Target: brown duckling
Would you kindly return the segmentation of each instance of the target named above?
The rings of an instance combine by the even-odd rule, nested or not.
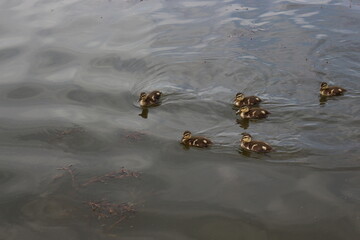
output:
[[[245,97],[246,96],[242,93],[237,93],[234,100],[234,105],[238,107],[241,107],[245,105],[250,106],[256,105],[260,103],[262,101],[259,97],[255,96],[251,96]]]
[[[148,94],[147,94],[144,92],[141,93],[140,96],[139,100],[138,100],[141,107],[148,107],[155,106],[160,104],[160,98],[162,94],[162,92],[158,91],[154,91]]]
[[[186,147],[191,146],[200,147],[198,148],[203,148],[207,147],[212,144],[212,141],[204,137],[196,136],[192,136],[190,131],[185,131],[181,140],[181,143],[185,145]]]
[[[258,152],[266,153],[272,151],[272,147],[266,143],[265,142],[257,141],[252,141],[252,137],[251,135],[247,133],[242,133],[243,137],[241,139],[241,145],[240,143],[241,148],[251,151]]]
[[[243,106],[235,113],[238,114],[239,114],[241,118],[246,119],[257,119],[266,118],[269,113],[270,115],[270,112],[264,109],[260,108],[251,108],[248,106]]]
[[[336,96],[343,95],[344,92],[346,92],[346,90],[340,87],[334,86],[329,86],[326,82],[322,82],[321,85],[320,90],[320,94],[323,96]]]

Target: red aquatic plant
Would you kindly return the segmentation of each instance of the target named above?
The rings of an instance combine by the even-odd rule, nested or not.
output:
[[[130,177],[138,178],[140,175],[140,173],[128,170],[123,167],[121,169],[116,171],[110,172],[106,174],[101,176],[97,176],[90,179],[85,182],[86,183],[81,184],[81,186],[86,186],[93,183],[98,182],[104,183],[112,179],[121,179],[125,178]]]
[[[98,202],[90,201],[86,202],[86,203],[91,209],[93,213],[99,220],[102,219],[113,219],[116,221],[108,228],[110,229],[112,228],[124,220],[128,218],[136,213],[135,204],[131,203],[112,203],[108,201],[104,200],[100,201],[96,201]]]

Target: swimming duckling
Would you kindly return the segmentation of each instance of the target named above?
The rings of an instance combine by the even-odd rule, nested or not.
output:
[[[240,143],[241,148],[251,151],[258,152],[266,153],[272,151],[272,147],[266,143],[265,142],[257,141],[252,141],[252,137],[251,135],[247,133],[242,133],[243,136],[241,140],[241,145]]]
[[[190,131],[185,131],[181,140],[181,143],[185,145],[186,147],[193,146],[201,148],[203,148],[207,147],[212,144],[212,141],[204,137],[192,136]]]
[[[158,91],[154,91],[148,94],[147,94],[144,92],[141,93],[140,96],[139,100],[138,100],[141,107],[148,107],[155,106],[159,104],[160,104],[160,98],[162,94],[162,92]]]
[[[243,106],[235,113],[238,114],[239,114],[241,118],[246,119],[257,119],[266,118],[269,113],[270,115],[270,112],[264,109],[260,108],[251,108],[248,106]]]
[[[321,85],[320,90],[320,94],[323,96],[338,96],[343,94],[346,90],[340,87],[334,86],[327,86],[329,85],[325,82],[322,82]]]
[[[245,97],[246,96],[242,93],[237,93],[234,100],[234,105],[238,107],[241,107],[245,105],[250,106],[256,105],[260,103],[262,101],[259,97],[255,96],[251,96]]]

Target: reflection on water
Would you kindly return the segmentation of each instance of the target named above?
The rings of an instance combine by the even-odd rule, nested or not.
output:
[[[359,85],[360,59],[359,2],[338,0],[274,0],[244,1],[230,0],[188,1],[136,0],[120,1],[68,1],[2,1],[0,20],[0,98],[0,146],[1,150],[0,173],[0,239],[137,239],[357,239],[360,233],[359,220],[359,152],[360,128]],[[259,96],[263,101],[260,105],[272,113],[267,120],[240,120],[231,105],[236,92]],[[274,147],[275,151],[268,154],[253,153],[239,149],[241,134],[245,130]],[[215,145],[208,149],[184,148],[179,141],[184,130],[209,137]],[[137,103],[139,93],[160,90],[164,93],[161,106],[141,109]],[[318,97],[319,85],[323,81],[349,89],[345,95],[333,98]],[[137,178],[116,178],[114,172],[123,168],[142,174]],[[74,178],[81,182],[107,174],[110,179],[99,177],[100,181],[85,187],[74,188]],[[113,217],[135,206],[136,213],[124,219]],[[59,177],[59,170],[70,165],[78,170]],[[86,203],[104,203],[100,209]]]
[[[250,119],[245,119],[239,118],[241,119],[237,119],[236,122],[236,123],[240,125],[240,127],[244,129],[248,129],[249,127],[249,125]]]
[[[324,105],[328,100],[328,97],[324,96],[320,96],[319,99],[319,101],[320,105]]]
[[[143,111],[138,115],[141,116],[142,118],[146,118],[144,119],[148,118],[149,109],[146,108],[141,110]]]

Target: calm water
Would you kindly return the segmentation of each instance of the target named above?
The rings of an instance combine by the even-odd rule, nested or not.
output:
[[[228,239],[348,239],[359,239],[360,233],[360,27],[360,0],[237,0],[178,1],[172,0],[68,0],[60,1],[38,0],[1,0],[0,5],[0,152],[0,239],[28,240],[67,239]],[[230,102],[238,91],[261,97],[265,101],[261,106],[273,113],[267,120],[244,122],[238,120]],[[86,202],[105,200],[113,204],[131,203],[137,213],[112,226],[120,217],[98,218]],[[272,145],[277,151],[266,155],[242,152],[239,148],[240,134],[245,131]],[[211,149],[183,149],[179,141],[185,129],[209,137],[216,143]],[[164,92],[162,105],[150,110],[144,119],[136,102],[140,92],[156,89]],[[141,173],[140,177],[113,179],[78,187],[92,177],[121,169],[121,167]],[[318,90],[322,80],[349,89],[345,96],[319,101]],[[57,170],[71,165],[75,182],[67,171]]]

